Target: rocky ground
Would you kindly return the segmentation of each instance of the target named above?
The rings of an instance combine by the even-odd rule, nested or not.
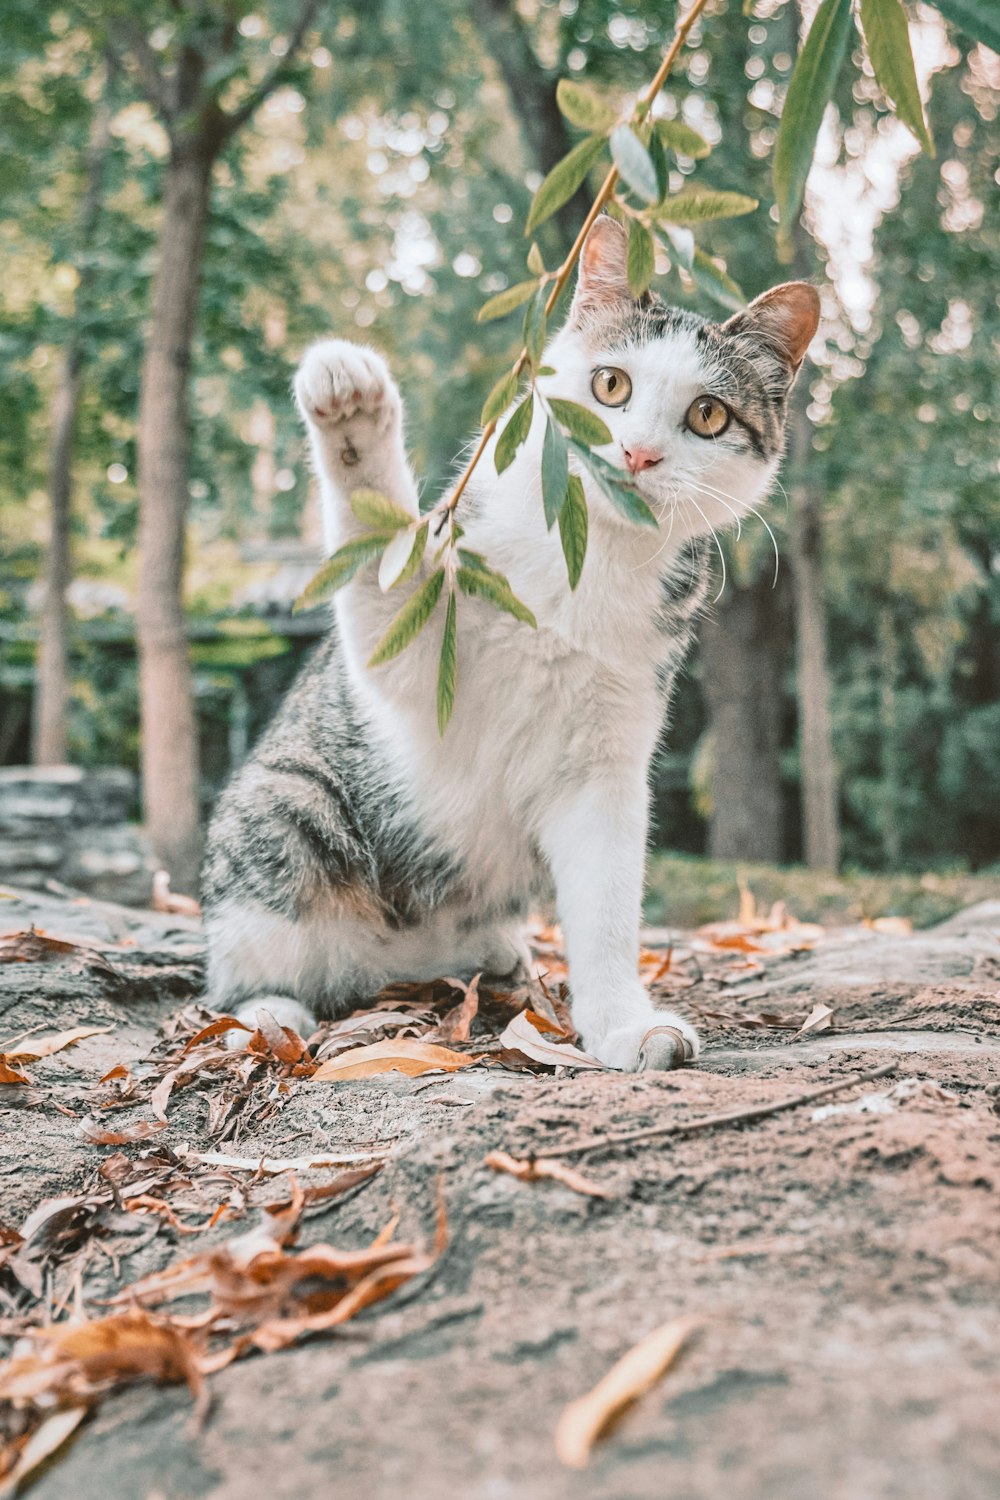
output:
[[[548,1028],[541,1043],[562,1046],[557,934],[539,937],[547,990],[476,998],[444,985],[382,997],[379,1020],[315,1039],[309,1054],[273,1035],[235,1063],[216,1036],[191,1044],[209,1018],[197,1009],[203,949],[196,920],[11,892],[0,903],[0,1051],[17,1077],[0,1086],[0,1344],[9,1473],[32,1433],[54,1436],[49,1391],[78,1415],[70,1438],[28,1481],[39,1500],[173,1500],[318,1495],[621,1500],[905,1500],[993,1500],[1000,1466],[1000,901],[983,904],[926,933],[891,924],[820,934],[776,915],[693,936],[652,932],[644,968],[655,995],[697,1017],[707,1044],[699,1066],[657,1077],[548,1067],[500,1037],[521,1004],[532,1003]],[[293,1333],[261,1336],[262,1316],[248,1314],[246,1256],[223,1247],[255,1227],[268,1204],[273,1266],[318,1243],[361,1252],[398,1215],[391,1239],[416,1248],[358,1316],[318,1333],[300,1319],[328,1316],[347,1283],[303,1282]],[[196,1326],[205,1296],[143,1312],[185,1352],[158,1368],[172,1383],[129,1378],[143,1363],[103,1351],[104,1364],[55,1366],[45,1325],[94,1327],[146,1298],[108,1307],[116,1291],[214,1246],[215,1321]],[[582,1471],[561,1462],[553,1438],[560,1414],[650,1330],[683,1315],[699,1322],[675,1363],[600,1441]],[[352,1048],[400,1039],[485,1059],[449,1072],[317,1077],[314,1053],[341,1065]],[[895,1073],[780,1113],[696,1133],[619,1140],[640,1130],[773,1103],[893,1062]],[[495,1150],[569,1165],[604,1196],[493,1170],[485,1160]],[[109,1028],[33,1061],[32,1045],[82,1026]],[[212,1370],[198,1403],[183,1379],[195,1366]],[[295,1173],[257,1170],[260,1158],[296,1158]],[[228,1316],[217,1318],[226,1265]]]

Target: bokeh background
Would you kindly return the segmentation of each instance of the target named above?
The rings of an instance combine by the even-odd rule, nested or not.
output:
[[[770,173],[776,129],[804,15],[792,0],[754,0],[750,16],[720,2],[709,6],[657,107],[695,127],[714,148],[707,162],[679,159],[674,172],[759,197],[754,215],[706,226],[697,239],[751,297],[777,281],[807,275],[822,288],[823,321],[800,385],[783,476],[766,509],[781,563],[762,524],[725,539],[727,578],[683,681],[655,777],[655,826],[649,915],[681,921],[715,916],[747,873],[762,896],[790,891],[802,915],[904,911],[926,921],[991,886],[1000,870],[1000,513],[997,364],[1000,331],[999,58],[918,3],[909,7],[914,51],[937,151],[932,160],[887,109],[859,48],[823,124],[801,224],[779,255]],[[481,302],[526,274],[523,225],[534,188],[575,139],[554,105],[558,77],[581,78],[618,100],[648,83],[677,18],[670,0],[439,0],[320,4],[274,89],[214,161],[189,389],[191,429],[184,583],[199,749],[201,810],[246,752],[325,623],[322,610],[293,615],[290,605],[321,559],[318,513],[288,383],[303,345],[326,331],[370,341],[387,354],[404,390],[413,458],[430,496],[439,492],[516,344],[516,321],[477,325]],[[139,386],[170,141],[144,86],[143,59],[166,66],[178,48],[215,45],[197,4],[35,6],[3,0],[0,82],[0,768],[24,803],[24,767],[51,759],[139,774],[140,740],[135,618],[139,575],[137,453]],[[283,63],[296,7],[264,2],[210,8],[229,17],[228,65],[234,90]],[[88,886],[84,866],[35,859],[46,825],[0,811],[0,879]],[[38,703],[45,631],[64,637],[69,683],[62,745],[40,744]],[[70,499],[66,610],[53,607],[52,537],[60,496]],[[567,249],[587,207],[582,193],[536,236],[550,266]],[[134,895],[158,860],[146,851],[128,875],[121,842],[118,885],[106,851],[96,889]],[[658,289],[715,318],[727,311],[676,268]],[[138,781],[117,779],[116,819],[140,817]]]

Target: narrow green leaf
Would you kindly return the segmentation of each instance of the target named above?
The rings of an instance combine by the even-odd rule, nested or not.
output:
[[[672,224],[667,224],[663,227],[669,241],[674,258],[689,272],[693,267],[695,252],[695,243],[692,231],[688,228]]]
[[[783,230],[787,232],[799,213],[806,183],[812,163],[816,140],[825,109],[832,96],[853,33],[852,0],[822,0],[797,60],[789,85],[782,113],[775,151],[773,174],[776,201]]]
[[[545,286],[540,286],[536,295],[526,308],[522,334],[524,346],[533,365],[537,365],[545,344],[547,321],[545,309],[548,294]]]
[[[440,597],[444,582],[444,568],[438,568],[406,602],[391,622],[368,662],[369,668],[381,665],[401,653],[415,638],[430,618]]]
[[[585,406],[572,401],[554,397],[549,399],[549,404],[558,421],[567,429],[572,437],[587,446],[599,446],[609,443],[613,440],[611,431],[600,417]]]
[[[738,193],[691,186],[675,196],[669,197],[656,205],[653,211],[656,218],[672,224],[686,225],[739,216],[752,212],[758,207],[758,200]]]
[[[604,150],[606,138],[602,135],[593,135],[584,139],[553,167],[539,187],[532,202],[525,228],[525,234],[531,234],[538,225],[547,219],[572,197]]]
[[[664,147],[678,155],[697,160],[703,159],[710,154],[711,146],[698,132],[681,121],[660,119],[655,122],[654,132]]]
[[[513,400],[517,392],[519,377],[515,371],[508,371],[493,387],[484,404],[481,414],[481,424],[485,426],[504,412]]]
[[[392,586],[395,587],[402,583],[407,582],[418,570],[423,559],[429,536],[429,522],[424,522],[418,529],[415,535],[413,547],[408,561]]]
[[[293,613],[311,607],[337,591],[353,578],[360,568],[377,556],[392,539],[394,533],[383,531],[365,535],[351,540],[334,553],[307,584],[293,605]]]
[[[995,0],[931,0],[943,16],[968,37],[983,44],[995,52],[1000,53],[1000,11]]]
[[[477,314],[477,322],[487,322],[504,316],[526,302],[534,295],[538,284],[535,279],[518,283],[491,297],[480,308]]]
[[[588,514],[583,484],[578,475],[570,473],[565,501],[559,513],[559,531],[571,589],[575,590],[581,576],[586,553],[588,534]]]
[[[896,114],[911,131],[927,153],[933,157],[935,153],[917,83],[910,42],[908,22],[900,0],[860,0],[860,17],[868,53],[877,81],[894,106]]]
[[[536,242],[532,242],[527,258],[527,264],[529,269],[537,275],[544,275],[545,268],[544,261],[540,250]]]
[[[550,531],[557,519],[565,499],[568,474],[568,450],[565,438],[554,420],[548,417],[543,444],[541,472],[543,503],[546,524]]]
[[[559,79],[556,91],[556,100],[559,110],[570,123],[589,132],[605,132],[610,129],[616,117],[613,109],[587,87],[568,79]]]
[[[653,239],[648,229],[636,219],[631,219],[629,225],[627,248],[627,276],[629,288],[634,298],[639,299],[647,291],[655,270],[655,253]]]
[[[638,196],[651,203],[659,198],[656,170],[647,150],[629,125],[622,124],[615,127],[610,136],[612,156],[623,180]]]
[[[360,489],[353,492],[350,497],[350,506],[356,517],[365,524],[376,530],[385,531],[396,531],[412,524],[414,516],[382,494],[369,489]]]
[[[488,572],[492,571],[481,553],[460,547],[458,553],[460,563],[467,568]]]
[[[454,707],[457,679],[457,610],[455,593],[451,592],[448,599],[439,662],[437,685],[437,718],[439,733],[443,738]]]
[[[529,391],[523,400],[515,409],[497,440],[494,462],[497,474],[502,473],[513,462],[517,449],[525,440],[530,429],[533,411],[533,394]]]
[[[515,596],[508,582],[503,576],[488,569],[458,567],[456,577],[460,588],[467,595],[486,599],[533,628],[538,628],[534,613]]]
[[[657,528],[659,524],[653,512],[635,489],[628,485],[622,472],[597,455],[571,440],[570,445],[584,464],[594,481],[619,512],[627,519],[637,524]]]
[[[694,253],[693,273],[699,286],[724,307],[732,311],[740,311],[746,306],[747,298],[737,283],[700,247],[696,247]]]
[[[661,136],[657,131],[653,130],[649,138],[648,147],[649,156],[653,164],[657,182],[657,200],[661,199],[666,196],[669,188],[669,168]]]

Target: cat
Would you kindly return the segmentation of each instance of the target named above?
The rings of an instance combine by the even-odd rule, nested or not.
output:
[[[585,1047],[608,1067],[629,1070],[674,1067],[698,1056],[699,1038],[686,1018],[654,1007],[637,974],[650,766],[675,678],[709,587],[708,537],[764,498],[778,466],[789,390],[819,321],[818,294],[804,282],[775,287],[721,325],[628,290],[625,232],[615,219],[602,215],[586,238],[569,316],[546,350],[539,389],[588,406],[611,428],[614,442],[599,451],[630,479],[662,523],[656,531],[625,520],[583,471],[590,521],[583,577],[571,593],[557,529],[545,529],[539,475],[544,419],[536,407],[528,439],[499,478],[489,448],[459,505],[465,545],[485,555],[537,617],[537,631],[479,598],[458,597],[458,685],[453,717],[443,739],[436,724],[435,688],[444,609],[400,656],[372,670],[365,664],[412,584],[382,593],[371,565],[336,595],[331,628],[244,765],[224,790],[210,826],[204,875],[209,1003],[251,1022],[262,1007],[306,1035],[317,1017],[341,1014],[392,981],[482,973],[512,983],[530,962],[523,931],[529,908],[553,886],[568,957],[572,1015]],[[318,474],[330,552],[364,529],[347,502],[353,490],[374,488],[416,516],[419,496],[405,453],[400,395],[383,359],[372,349],[329,338],[307,350],[293,386]]]

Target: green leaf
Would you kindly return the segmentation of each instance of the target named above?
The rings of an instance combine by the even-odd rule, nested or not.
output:
[[[353,578],[360,568],[380,553],[392,538],[393,533],[383,531],[362,536],[351,540],[334,553],[307,584],[293,605],[293,613],[313,606],[338,590]]]
[[[741,288],[715,262],[703,249],[696,247],[694,253],[693,273],[699,286],[724,307],[732,311],[741,311],[746,305],[747,299]]]
[[[350,497],[350,506],[356,517],[365,524],[376,530],[393,532],[411,525],[415,519],[413,514],[405,510],[383,495],[370,489],[360,489],[353,492]]]
[[[908,22],[900,0],[860,0],[860,17],[868,53],[877,81],[894,105],[895,113],[912,132],[928,155],[933,157],[935,153],[917,83],[910,42]]]
[[[648,144],[648,151],[655,170],[657,183],[657,200],[661,199],[666,196],[669,186],[669,168],[662,140],[658,133],[655,129],[650,136]]]
[[[560,79],[557,85],[556,100],[559,110],[570,123],[589,132],[607,132],[616,118],[614,110],[592,91],[585,86],[567,79]]]
[[[527,258],[527,264],[529,269],[537,275],[544,275],[545,268],[544,261],[540,250],[536,242],[532,242]]]
[[[565,499],[568,475],[568,451],[566,440],[556,423],[550,416],[547,421],[543,444],[541,472],[543,503],[546,525],[550,530],[555,523]]]
[[[536,279],[516,284],[495,295],[482,305],[477,314],[477,322],[487,322],[504,316],[529,300],[534,294],[538,285]]]
[[[537,364],[544,347],[547,327],[547,319],[545,309],[547,298],[547,288],[540,286],[536,295],[526,310],[523,326],[523,341],[532,365]]]
[[[822,0],[797,60],[789,85],[782,113],[775,151],[773,174],[776,201],[782,226],[787,233],[799,212],[814,153],[816,139],[826,106],[831,98],[853,33],[852,0]]]
[[[487,568],[477,568],[459,567],[456,576],[460,588],[467,595],[486,599],[533,628],[537,628],[537,622],[533,612],[514,595],[509,583],[503,576]]]
[[[532,202],[525,228],[525,234],[531,234],[538,225],[546,220],[569,200],[584,181],[589,171],[605,149],[604,135],[593,135],[584,139],[553,167],[539,187]]]
[[[612,156],[622,179],[638,196],[651,203],[659,198],[656,170],[647,150],[629,125],[622,124],[615,127],[610,136]]]
[[[581,575],[586,553],[588,534],[588,513],[582,480],[575,474],[570,474],[565,501],[559,513],[559,531],[571,589],[575,590]]]
[[[660,119],[655,122],[654,131],[663,146],[678,155],[698,160],[703,159],[710,154],[711,147],[699,133],[681,121]]]
[[[451,591],[448,600],[440,653],[437,686],[437,718],[439,733],[443,738],[454,707],[457,679],[457,610],[455,593]]]
[[[503,376],[495,385],[489,394],[483,406],[480,419],[483,426],[502,415],[514,398],[517,392],[519,380],[518,374],[512,370]]]
[[[379,584],[384,592],[410,579],[418,570],[426,548],[429,532],[429,522],[424,522],[409,539],[410,547],[400,567],[400,556],[392,557],[392,550],[398,546],[400,554],[404,554],[404,544],[407,539],[407,533],[397,533],[384,552],[379,571]]]
[[[594,481],[619,512],[630,521],[656,529],[659,524],[653,512],[639,494],[625,482],[625,476],[604,459],[571,440],[571,446],[586,467]]]
[[[401,653],[416,637],[429,619],[440,597],[444,582],[444,569],[439,567],[416,591],[407,601],[391,622],[368,662],[369,668],[381,665]]]
[[[695,243],[692,231],[685,227],[666,223],[663,228],[668,238],[673,256],[686,270],[690,271],[693,267],[695,252]]]
[[[653,239],[648,229],[636,219],[631,219],[629,225],[627,248],[627,276],[629,288],[634,298],[639,299],[647,291],[655,270],[655,253]]]
[[[739,216],[752,212],[758,207],[758,201],[743,194],[700,187],[691,186],[675,196],[666,198],[653,209],[656,218],[676,225],[686,225]]]
[[[1000,13],[995,0],[931,0],[939,12],[968,37],[981,43],[1000,54]]]
[[[465,567],[488,572],[492,571],[481,553],[460,547],[458,553],[460,563]]]
[[[515,409],[501,433],[496,445],[494,462],[497,474],[502,473],[513,461],[518,447],[524,442],[530,429],[533,411],[533,394],[529,391],[524,399]]]
[[[555,397],[549,399],[549,404],[557,419],[577,441],[587,446],[599,446],[609,443],[613,440],[611,431],[599,416],[581,404]]]

